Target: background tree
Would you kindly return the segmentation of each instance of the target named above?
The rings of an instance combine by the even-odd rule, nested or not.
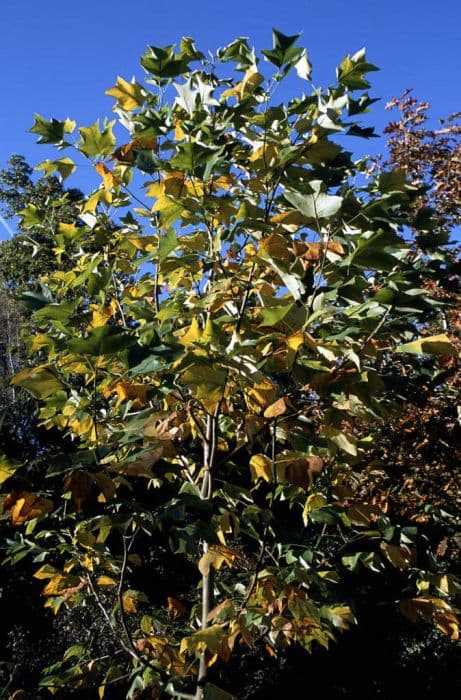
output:
[[[36,423],[36,406],[29,394],[10,385],[14,374],[27,365],[27,358],[21,336],[21,325],[27,322],[31,314],[19,298],[24,291],[31,301],[36,294],[43,303],[43,294],[40,288],[40,278],[57,268],[65,268],[69,261],[57,260],[53,248],[56,244],[54,236],[58,234],[61,226],[75,220],[78,212],[77,204],[82,195],[77,189],[64,189],[63,178],[73,170],[65,167],[66,159],[60,159],[61,180],[51,174],[34,179],[32,169],[22,156],[16,154],[11,156],[5,169],[0,170],[0,214],[15,230],[12,239],[0,241],[1,329],[2,355],[0,385],[0,409],[3,420],[0,428],[4,451],[17,459],[32,460],[51,436],[42,431],[39,439]],[[19,215],[27,206],[30,218],[26,218],[24,228]],[[45,163],[44,167],[49,173],[58,168]]]
[[[418,101],[408,89],[401,97],[392,99],[385,107],[389,110],[398,110],[399,118],[392,121],[384,128],[384,133],[388,135],[387,145],[388,155],[387,165],[402,168],[411,183],[420,188],[420,195],[414,204],[419,214],[418,227],[428,232],[427,226],[430,222],[430,230],[445,234],[445,239],[449,238],[450,233],[460,222],[461,188],[461,134],[460,113],[454,113],[447,117],[439,119],[438,129],[428,126],[430,103]]]
[[[37,402],[27,391],[11,384],[13,375],[31,365],[21,335],[26,328],[32,331],[31,313],[21,300],[21,294],[25,293],[30,303],[34,298],[44,300],[40,279],[54,269],[65,268],[69,261],[58,261],[53,251],[60,224],[75,220],[78,210],[76,203],[82,195],[76,189],[66,190],[61,180],[54,176],[34,177],[32,169],[21,155],[13,155],[0,173],[0,213],[14,233],[12,239],[0,241],[0,449],[3,469],[8,459],[15,464],[24,464],[17,486],[21,490],[42,490],[47,458],[51,458],[55,450],[63,450],[63,436],[56,431],[46,431],[38,425]],[[0,614],[4,620],[10,617],[11,608],[17,610],[11,628],[4,626],[0,635],[1,658],[3,665],[11,653],[16,661],[13,677],[21,684],[21,676],[36,672],[47,663],[49,647],[42,638],[43,630],[48,628],[55,648],[63,647],[64,631],[53,629],[53,624],[33,602],[38,588],[31,577],[33,570],[29,561],[24,561],[11,572],[3,566],[0,571]],[[28,206],[41,225],[22,227],[19,212]],[[12,532],[4,518],[0,526],[0,535],[2,543]],[[7,685],[3,670],[9,667],[1,665],[1,686]],[[69,441],[66,446],[70,452],[73,446]],[[4,650],[9,646],[8,657]]]
[[[4,459],[4,513],[13,529],[26,527],[27,541],[19,533],[10,541],[7,560],[13,563],[30,554],[35,559],[47,606],[56,612],[91,604],[98,608],[110,648],[102,653],[100,640],[83,639],[47,668],[40,685],[80,690],[118,688],[131,698],[147,689],[152,696],[226,698],[249,691],[238,687],[237,672],[264,658],[276,667],[292,648],[325,648],[367,611],[376,625],[397,606],[411,619],[425,618],[454,641],[459,633],[453,600],[459,585],[448,560],[436,561],[426,534],[374,494],[366,480],[375,478],[374,450],[381,428],[425,382],[443,382],[443,369],[458,355],[454,342],[436,327],[449,305],[428,291],[448,258],[441,240],[422,252],[406,241],[406,229],[422,226],[414,206],[421,191],[398,170],[384,170],[366,181],[367,163],[353,161],[336,136],[370,136],[355,119],[371,105],[366,74],[374,69],[361,52],[343,59],[332,87],[294,96],[287,104],[274,103],[275,88],[294,69],[307,88],[312,67],[296,39],[274,31],[273,48],[262,53],[274,69],[266,78],[246,40],[239,39],[206,60],[188,38],[178,47],[150,47],[140,61],[149,75],[149,88],[119,78],[110,91],[130,141],[116,147],[112,121],[81,128],[73,146],[93,162],[102,184],[81,206],[80,220],[59,229],[54,246],[58,258],[78,245],[73,267],[48,276],[28,344],[37,364],[20,372],[14,381],[42,401],[41,422],[70,434],[78,450],[53,457],[40,490],[20,490],[22,467]],[[76,125],[37,117],[32,131],[61,148],[68,146]],[[133,173],[144,176],[144,194],[129,189]],[[30,206],[23,213],[23,225],[41,226]],[[229,61],[241,75],[222,77]]]
[[[63,180],[51,174],[34,180],[32,169],[23,156],[15,154],[9,160],[6,168],[0,171],[0,211],[5,220],[9,220],[15,229],[15,236],[10,240],[5,240],[0,242],[0,279],[7,288],[16,292],[26,288],[30,290],[41,276],[57,265],[56,257],[52,249],[55,245],[54,236],[59,230],[59,225],[74,222],[78,211],[76,204],[81,200],[82,194],[78,189],[64,189]],[[26,206],[29,216],[23,226],[18,215]],[[69,175],[73,168],[62,170],[64,175]],[[54,168],[44,165],[47,172],[52,172]]]

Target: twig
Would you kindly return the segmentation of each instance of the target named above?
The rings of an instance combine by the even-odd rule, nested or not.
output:
[[[120,573],[119,584],[117,590],[117,596],[119,604],[120,615],[120,619],[122,627],[128,642],[134,653],[136,658],[141,659],[138,653],[127,625],[123,597],[123,586],[128,560],[128,554],[138,531],[135,531],[134,535],[130,537],[122,534],[123,548],[123,554],[122,565]],[[131,540],[130,545],[126,545],[128,540]]]
[[[242,610],[249,600],[255,589],[260,571],[264,558],[270,526],[270,521],[268,521],[264,528],[262,536],[260,550],[250,586],[241,605],[240,610]],[[277,484],[276,463],[276,438],[277,418],[275,418],[272,427],[271,451],[272,473],[273,483],[269,501],[269,509],[272,509]]]
[[[388,306],[385,312],[381,318],[377,325],[373,330],[366,338],[361,345],[357,353],[360,356],[365,349],[368,344],[372,339],[379,331],[384,324],[392,309],[392,306]]]
[[[95,587],[90,574],[88,573],[86,577],[91,591],[93,595],[105,621],[107,625],[110,629],[112,633],[124,651],[134,658],[139,661],[139,655],[132,648],[128,647],[118,634],[102,601]]]
[[[123,327],[126,329],[128,328],[125,315],[122,307],[120,303],[117,286],[117,284],[114,272],[112,271],[111,275],[114,288],[114,296],[117,307],[118,310],[122,320]]]

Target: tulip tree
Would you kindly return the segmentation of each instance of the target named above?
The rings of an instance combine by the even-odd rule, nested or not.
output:
[[[45,162],[46,169],[67,178],[83,159],[93,167],[101,183],[82,201],[78,219],[58,226],[54,251],[60,266],[41,281],[41,291],[25,295],[34,309],[34,331],[27,340],[34,367],[22,370],[13,381],[39,399],[41,423],[73,437],[75,448],[42,466],[47,475],[35,491],[21,475],[27,467],[3,459],[0,473],[6,493],[2,506],[13,527],[27,530],[10,540],[9,561],[33,555],[47,606],[53,610],[94,603],[103,631],[115,643],[112,659],[93,659],[91,649],[75,645],[43,675],[43,687],[98,687],[102,698],[109,684],[125,681],[131,697],[149,687],[153,697],[230,698],[233,688],[219,689],[220,668],[237,656],[265,649],[269,658],[279,658],[291,644],[327,646],[356,622],[351,598],[347,599],[340,581],[361,569],[383,577],[394,571],[401,582],[400,608],[412,620],[421,615],[454,639],[459,628],[451,604],[452,578],[443,593],[432,580],[422,587],[415,528],[393,527],[388,514],[362,496],[354,476],[367,468],[375,427],[390,417],[423,373],[438,373],[440,360],[456,356],[455,344],[439,325],[442,303],[427,292],[427,282],[439,274],[443,252],[436,245],[422,253],[408,245],[407,227],[415,227],[413,202],[419,193],[399,169],[369,175],[366,161],[352,158],[353,139],[374,135],[359,119],[373,104],[366,75],[376,69],[362,51],[346,56],[336,71],[336,83],[326,89],[312,86],[310,61],[297,39],[274,30],[272,48],[258,56],[243,37],[205,57],[187,37],[178,46],[150,47],[140,60],[147,75],[145,84],[119,77],[107,94],[115,98],[114,119],[78,128],[73,121],[37,118],[31,130],[43,142],[77,155]],[[29,206],[22,212],[23,226],[49,227],[48,213]],[[327,538],[339,536],[344,545],[339,555],[330,556]],[[128,133],[117,144],[114,129]]]

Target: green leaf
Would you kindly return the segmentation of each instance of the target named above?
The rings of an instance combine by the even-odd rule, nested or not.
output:
[[[262,320],[259,326],[266,327],[273,327],[279,322],[293,309],[294,305],[293,303],[289,303],[274,307],[267,307],[262,310],[261,315]]]
[[[34,124],[29,131],[40,135],[40,137],[36,143],[47,144],[64,145],[63,139],[65,134],[72,133],[76,125],[74,121],[67,119],[61,122],[53,118],[49,121],[37,114],[35,114],[35,120]]]
[[[407,179],[406,172],[402,169],[397,168],[393,170],[381,173],[378,179],[378,187],[381,193],[402,192],[417,189],[410,185]]]
[[[67,157],[52,161],[48,159],[36,166],[36,170],[43,170],[46,176],[48,176],[58,171],[64,181],[69,176],[76,171],[77,167],[74,163],[70,158]]]
[[[163,235],[162,232],[159,236],[158,259],[160,263],[164,261],[168,256],[172,252],[177,248],[178,244],[178,240],[176,236],[175,230],[173,228],[169,228]]]
[[[65,301],[58,304],[51,304],[49,303],[45,306],[43,306],[36,311],[34,315],[35,320],[45,322],[56,321],[65,323],[68,322],[75,310],[78,304],[78,300],[68,300],[70,301]],[[40,298],[35,294],[35,299]]]
[[[75,354],[97,356],[114,354],[127,349],[136,342],[134,338],[125,331],[119,328],[111,326],[103,326],[95,328],[91,331],[86,338],[78,338],[68,341],[67,346],[69,350]]]
[[[184,143],[178,143],[176,146],[176,152],[170,162],[173,168],[192,174],[199,167],[206,164],[207,160],[216,156],[216,150],[201,145],[195,142],[188,142]]]
[[[277,67],[281,69],[284,64],[295,65],[301,58],[303,50],[294,48],[294,45],[301,35],[300,34],[289,36],[273,28],[273,46],[272,50],[262,50],[261,52],[267,59]]]
[[[353,436],[331,426],[325,426],[321,433],[338,447],[347,453],[353,456],[357,456],[357,439]]]
[[[102,130],[99,128],[99,118],[92,126],[79,128],[79,132],[82,138],[79,144],[79,150],[84,153],[87,157],[105,157],[109,155],[113,152],[115,144],[115,138],[112,129],[116,121],[105,122]]]
[[[334,216],[340,209],[344,198],[333,195],[329,195],[325,193],[325,185],[321,180],[308,182],[313,191],[311,194],[304,194],[299,192],[287,190],[284,194],[285,199],[299,210],[305,216],[310,220],[325,219]]]
[[[300,37],[301,33],[294,35],[285,35],[280,31],[274,28],[272,31],[273,41],[273,49],[278,50],[285,51],[294,45]]]
[[[233,695],[210,683],[207,683],[203,690],[203,696],[204,700],[236,700],[236,696]]]
[[[46,212],[42,209],[38,209],[37,206],[30,202],[25,208],[18,212],[18,215],[22,217],[22,223],[23,227],[28,228],[42,224],[45,220],[46,216]]]
[[[27,291],[22,294],[20,298],[27,308],[33,311],[37,311],[45,306],[49,305],[52,299],[51,295],[44,292],[31,292]]]
[[[188,60],[195,59],[195,57],[190,57],[184,52],[181,57],[174,54],[175,45],[170,45],[165,47],[150,46],[145,54],[142,56],[140,61],[142,66],[161,83],[169,82],[169,80],[182,74],[188,70]]]
[[[337,75],[339,83],[352,90],[359,89],[366,89],[370,87],[370,83],[363,77],[366,73],[379,70],[375,65],[366,62],[365,57],[365,49],[362,49],[352,56],[348,54],[340,65],[337,70]]]
[[[194,39],[190,37],[182,37],[179,48],[181,57],[190,60],[200,60],[205,58],[204,54],[198,50],[196,48]]]

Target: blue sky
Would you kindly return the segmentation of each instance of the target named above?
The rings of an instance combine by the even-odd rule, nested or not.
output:
[[[1,0],[0,83],[2,87],[2,108],[0,112],[0,168],[12,152],[23,153],[32,165],[55,154],[46,148],[35,144],[34,135],[27,132],[33,122],[33,112],[60,119],[70,116],[80,126],[87,126],[100,117],[111,114],[112,99],[103,92],[113,85],[118,74],[129,80],[134,75],[143,80],[139,59],[148,44],[163,45],[176,42],[184,35],[194,37],[201,51],[225,45],[237,36],[248,36],[257,49],[270,48],[272,26],[289,35],[303,30],[302,41],[314,66],[313,81],[318,86],[333,81],[335,68],[345,55],[366,46],[368,59],[382,70],[370,75],[373,87],[370,93],[383,99],[373,107],[372,121],[380,129],[390,118],[383,108],[387,100],[411,86],[417,98],[431,102],[433,117],[444,116],[461,108],[459,84],[460,67],[461,7],[459,0],[326,0],[235,0],[221,4],[213,0],[113,0],[109,3],[95,0],[78,0],[74,3],[55,0]],[[379,149],[381,143],[363,142],[362,151]],[[69,184],[83,186],[82,175],[76,180],[68,180]]]

